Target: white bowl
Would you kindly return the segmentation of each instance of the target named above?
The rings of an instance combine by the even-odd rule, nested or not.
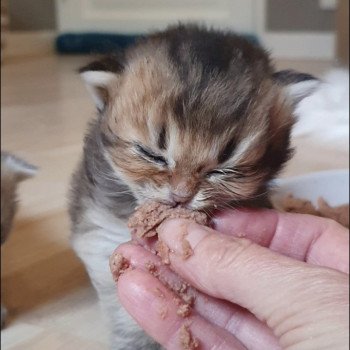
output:
[[[332,206],[336,206],[349,203],[349,172],[348,168],[343,170],[334,170],[318,172],[300,176],[283,179],[279,179],[274,182],[275,188],[272,198],[273,203],[277,206],[280,201],[286,194],[291,193],[294,197],[309,200],[315,205],[317,204],[317,198],[322,197]]]

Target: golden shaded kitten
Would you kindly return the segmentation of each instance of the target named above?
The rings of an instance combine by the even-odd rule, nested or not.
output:
[[[149,36],[119,55],[92,63],[80,71],[97,106],[98,116],[91,124],[85,140],[84,155],[73,178],[70,205],[73,247],[84,262],[104,308],[108,311],[113,330],[111,339],[113,349],[153,349],[159,346],[144,335],[116,301],[114,284],[108,268],[108,258],[117,245],[129,239],[129,234],[125,223],[135,206],[147,200],[154,200],[174,205],[181,203],[191,209],[206,210],[228,206],[267,206],[268,182],[274,178],[291,155],[290,134],[293,123],[293,104],[319,83],[313,77],[290,71],[276,72],[266,52],[237,35],[197,27],[181,25]]]
[[[17,189],[19,183],[35,175],[37,168],[7,152],[2,151],[1,154],[1,247],[10,233],[17,208]],[[1,304],[1,327],[3,327],[7,312],[5,307]]]

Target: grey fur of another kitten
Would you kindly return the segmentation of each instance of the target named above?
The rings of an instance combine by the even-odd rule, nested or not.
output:
[[[120,350],[155,349],[160,347],[141,330],[117,301],[114,282],[109,269],[109,258],[115,247],[130,239],[126,223],[136,206],[150,199],[173,205],[180,203],[193,210],[210,210],[216,208],[248,206],[259,207],[269,206],[268,194],[270,181],[275,177],[292,154],[290,146],[290,132],[294,122],[293,105],[317,87],[317,79],[291,71],[276,72],[267,54],[263,49],[232,33],[216,31],[191,25],[180,25],[147,37],[120,54],[94,62],[80,70],[97,108],[97,118],[91,122],[85,138],[83,156],[72,179],[69,205],[72,225],[72,246],[85,265],[111,326],[111,348]]]
[[[16,214],[18,203],[17,194],[17,190],[19,183],[34,176],[37,171],[36,167],[13,155],[7,152],[3,151],[1,153],[1,246],[5,243],[11,231],[15,214]],[[7,313],[6,309],[1,303],[1,329],[5,324]]]

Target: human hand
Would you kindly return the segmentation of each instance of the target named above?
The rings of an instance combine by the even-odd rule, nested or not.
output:
[[[345,349],[348,345],[349,323],[348,311],[349,299],[349,231],[332,221],[307,215],[283,214],[270,210],[253,212],[231,211],[222,214],[215,219],[215,230],[181,220],[171,220],[160,226],[159,238],[173,250],[170,254],[171,269],[196,289],[195,301],[191,315],[185,319],[178,315],[173,292],[159,280],[175,283],[180,279],[166,266],[158,266],[161,279],[151,275],[144,266],[149,261],[160,265],[160,259],[140,246],[128,243],[121,246],[116,250],[129,260],[134,269],[123,273],[118,282],[118,292],[121,303],[148,334],[168,349],[180,349],[179,332],[183,324],[188,324],[194,337],[198,339],[201,349],[322,349]],[[182,237],[185,232],[194,254],[185,261],[182,257]]]

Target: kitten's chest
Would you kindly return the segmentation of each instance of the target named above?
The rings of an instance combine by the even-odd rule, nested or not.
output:
[[[121,234],[126,236],[130,234],[127,226],[128,217],[119,218],[115,213],[113,213],[105,209],[94,204],[90,206],[87,212],[87,217],[89,217],[89,221],[95,226],[106,231],[120,235]]]

